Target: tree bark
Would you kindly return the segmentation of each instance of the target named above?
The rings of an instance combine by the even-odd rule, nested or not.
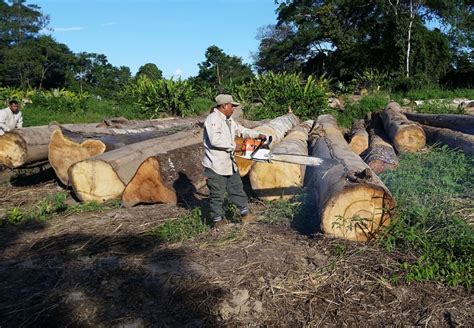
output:
[[[351,148],[355,153],[359,155],[365,151],[368,147],[369,143],[369,136],[365,126],[365,121],[362,119],[353,121],[352,129],[350,133],[351,137],[351,140],[349,144]]]
[[[73,165],[69,169],[69,180],[77,197],[83,201],[87,201],[92,200],[102,202],[111,199],[120,199],[125,188],[135,175],[139,167],[147,158],[168,152],[175,149],[193,145],[202,141],[202,129],[193,129],[195,130],[185,131],[136,143],[84,160]]]
[[[451,129],[433,127],[425,125],[421,125],[426,134],[428,143],[430,144],[439,143],[444,144],[451,148],[456,149],[461,149],[464,153],[472,155],[474,154],[474,135],[466,134],[457,131],[449,130]]]
[[[395,102],[390,102],[383,111],[382,115],[382,119],[385,130],[392,141],[395,147],[398,152],[415,152],[425,147],[426,138],[422,128],[417,124],[408,120],[401,110],[400,106]]]
[[[303,186],[306,165],[302,165],[279,162],[265,163],[258,162],[253,165],[249,176],[252,189],[259,199],[269,201],[277,199],[289,199],[299,192]],[[308,155],[308,133],[315,121],[310,120],[303,123],[291,129],[283,140],[273,148],[272,152],[276,154],[283,154]]]
[[[442,128],[447,128],[456,131],[469,134],[474,134],[474,117],[470,115],[443,114],[432,114],[410,113],[405,114],[408,119],[419,123],[425,125]]]
[[[321,115],[318,119],[314,129],[310,133],[312,140],[310,148],[310,155],[317,157],[335,159],[339,164],[332,164],[322,167],[308,168],[309,184],[317,208],[316,213],[323,232],[330,235],[351,240],[365,241],[372,238],[390,223],[391,210],[394,206],[394,201],[390,192],[380,179],[352,150],[345,140],[337,126],[335,118],[329,115]]]
[[[268,136],[272,136],[273,140],[270,146],[270,150],[277,144],[282,141],[287,131],[291,129],[291,128],[300,121],[293,113],[289,113],[282,116],[276,118],[265,124],[255,128],[253,130]],[[249,172],[253,164],[253,161],[236,157],[236,161],[239,171],[241,177],[246,176]]]
[[[59,129],[52,134],[48,149],[48,159],[56,174],[62,183],[67,186],[69,183],[68,170],[71,165],[94,156],[128,145],[139,142],[167,135],[181,131],[191,129],[196,127],[192,120],[189,124],[177,125],[166,125],[168,128],[161,128],[161,126],[157,126],[150,130],[140,128],[136,130],[130,129],[126,130],[120,129],[112,129],[119,134],[111,134],[101,135],[91,134],[91,130],[85,133],[72,132],[66,129]]]
[[[140,165],[135,174],[125,188],[122,195],[122,205],[129,207],[141,203],[171,203],[186,202],[187,196],[191,195],[197,190],[204,186],[206,181],[203,175],[203,166],[200,164],[204,154],[204,148],[201,140],[196,140],[196,143],[185,147],[167,150],[154,156],[149,157]]]

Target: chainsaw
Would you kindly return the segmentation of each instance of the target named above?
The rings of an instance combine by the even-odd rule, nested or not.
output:
[[[236,150],[235,155],[237,157],[258,162],[270,163],[274,162],[281,162],[311,166],[320,166],[324,163],[325,165],[329,161],[334,161],[334,160],[308,156],[282,153],[272,153],[269,148],[269,146],[272,142],[272,136],[269,136],[266,140],[250,138],[236,138],[236,144],[242,146]]]

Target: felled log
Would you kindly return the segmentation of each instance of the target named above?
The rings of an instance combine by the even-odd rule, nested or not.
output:
[[[72,132],[66,129],[58,129],[52,133],[48,149],[48,158],[50,163],[61,182],[65,185],[69,184],[68,170],[70,166],[78,162],[109,151],[131,144],[171,134],[180,131],[195,128],[196,126],[194,121],[190,121],[187,125],[164,125],[168,128],[161,128],[158,126],[150,130],[139,129],[139,134],[137,130],[129,129],[125,130],[119,129],[114,129],[118,134],[111,134],[99,135],[93,135],[94,138],[90,138],[91,136],[90,131],[87,133]]]
[[[430,144],[439,143],[447,145],[450,148],[463,150],[462,151],[467,154],[474,154],[474,135],[466,134],[448,129],[444,128],[439,128],[425,125],[421,125],[426,134],[428,143]]]
[[[311,142],[310,151],[310,156],[333,159],[339,163],[308,169],[309,183],[316,206],[316,215],[319,220],[323,232],[330,235],[351,240],[365,241],[374,237],[381,229],[390,223],[391,210],[395,204],[390,192],[378,177],[349,146],[338,128],[335,118],[329,114],[318,117],[317,123],[310,133]]]
[[[425,125],[442,128],[447,128],[456,131],[469,134],[474,134],[474,117],[470,115],[443,114],[433,114],[411,113],[407,113],[405,114],[408,119],[419,123]]]
[[[40,161],[43,162],[48,158],[48,145],[53,128],[46,126],[39,126],[37,127],[31,127],[14,129],[0,136],[0,164],[12,169],[17,168]]]
[[[390,102],[383,111],[382,116],[383,124],[386,132],[392,141],[395,147],[398,152],[414,152],[418,151],[424,147],[426,142],[426,138],[422,128],[416,123],[409,121],[406,116],[402,112],[400,106],[395,102]]]
[[[349,145],[354,152],[359,155],[365,151],[368,147],[369,141],[369,136],[365,126],[365,121],[362,119],[354,121],[351,129],[350,136],[351,136]]]
[[[276,118],[272,120],[267,123],[260,126],[252,129],[253,130],[271,137],[272,135],[273,141],[270,145],[270,150],[277,144],[282,141],[287,131],[289,131],[293,126],[299,122],[299,120],[293,113],[289,113],[282,116]],[[239,169],[240,177],[246,176],[249,172],[253,164],[253,161],[245,159],[240,158],[236,158],[236,162]]]
[[[102,202],[111,199],[120,199],[124,190],[127,185],[135,175],[140,165],[149,157],[168,152],[175,149],[183,147],[190,146],[202,141],[202,128],[181,132],[136,143],[110,151],[74,164],[70,167],[68,172],[70,183],[77,197],[83,201],[95,201]]]
[[[156,128],[165,129],[190,124],[194,125],[203,124],[207,116],[199,116],[197,117],[179,118],[175,117],[155,119],[149,120],[129,120],[125,118],[121,117],[117,118],[105,119],[96,127],[101,128],[128,129],[126,130],[132,129],[136,130],[137,129]]]
[[[302,188],[306,166],[297,164],[293,164],[280,162],[266,163],[257,162],[252,167],[250,171],[249,177],[252,189],[258,198],[264,200],[269,201],[277,199],[288,199],[293,197]],[[308,133],[312,126],[314,121],[310,120],[292,128],[280,143],[273,148],[272,152],[276,154],[290,154],[307,156],[308,152]]]
[[[146,159],[138,168],[134,176],[126,186],[122,195],[122,205],[128,207],[141,203],[176,203],[182,200],[186,201],[186,196],[205,185],[205,180],[203,174],[203,168],[200,164],[204,154],[204,148],[201,140],[196,140],[196,143],[188,146],[169,150],[157,154]]]

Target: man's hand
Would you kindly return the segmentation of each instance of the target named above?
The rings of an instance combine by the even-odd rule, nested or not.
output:
[[[266,141],[267,140],[267,136],[264,134],[259,134],[257,138],[263,141]]]

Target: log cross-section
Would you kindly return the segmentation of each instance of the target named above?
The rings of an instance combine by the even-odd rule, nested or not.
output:
[[[382,118],[385,130],[392,141],[395,147],[398,152],[416,152],[425,147],[426,139],[424,131],[418,124],[408,120],[401,110],[400,106],[395,102],[390,102],[383,111]]]
[[[323,232],[330,235],[351,240],[365,241],[374,237],[385,226],[389,224],[394,201],[390,192],[380,179],[352,150],[345,140],[337,125],[335,118],[329,115],[321,115],[310,133],[312,140],[310,148],[310,156],[332,159],[337,163],[309,169],[309,186],[313,196],[309,198],[314,200],[317,208],[316,217],[319,221]]]
[[[368,147],[369,143],[369,136],[365,126],[365,121],[362,119],[358,120],[355,120],[353,123],[350,134],[351,136],[350,145],[352,149],[355,153],[359,155],[365,151]]]

